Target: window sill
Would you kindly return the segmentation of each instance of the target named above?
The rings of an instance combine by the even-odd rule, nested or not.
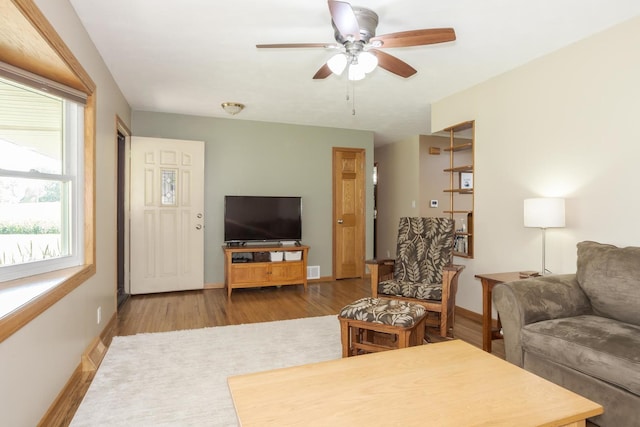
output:
[[[68,268],[6,282],[0,283],[0,342],[2,342],[29,322],[79,286],[95,273],[95,266],[91,264],[76,267]]]

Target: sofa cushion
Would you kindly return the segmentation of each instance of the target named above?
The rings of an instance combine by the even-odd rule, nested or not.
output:
[[[594,313],[624,322],[640,325],[640,247],[631,247],[621,248],[611,245],[587,241],[578,244],[577,278],[578,282],[591,302]]]
[[[599,316],[583,315],[574,317],[543,321],[527,325],[521,330],[522,344],[526,365],[527,352],[552,360],[556,363],[597,378],[638,395],[640,394],[640,327]]]

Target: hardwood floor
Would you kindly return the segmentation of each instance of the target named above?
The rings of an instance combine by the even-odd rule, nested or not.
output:
[[[213,289],[132,296],[122,307],[118,315],[116,334],[121,336],[146,333],[281,320],[337,314],[342,307],[359,298],[370,295],[368,280],[354,279],[347,279],[333,282],[310,283],[306,294],[302,286],[289,286],[252,289],[238,289],[233,291],[231,300],[227,300],[226,289]],[[51,409],[41,425],[50,426],[68,426],[93,378],[93,373],[81,373],[70,380],[66,391],[55,407]],[[453,334],[458,338],[481,348],[481,326],[477,319],[457,315]],[[492,353],[504,359],[504,347],[501,341],[494,341]],[[441,340],[436,335],[429,334],[432,341]]]
[[[307,293],[302,286],[288,286],[233,290],[231,300],[227,300],[225,289],[210,289],[202,291],[188,291],[175,293],[142,295],[132,297],[119,314],[118,335],[128,335],[145,332],[154,332],[281,320],[335,314],[345,305],[369,293],[368,282],[357,279],[348,279],[335,282],[309,284]]]

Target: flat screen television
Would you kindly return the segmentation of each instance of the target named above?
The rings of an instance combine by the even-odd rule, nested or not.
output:
[[[295,241],[300,241],[302,233],[301,214],[301,197],[249,196],[236,196],[226,195],[225,200],[224,227],[224,242]]]

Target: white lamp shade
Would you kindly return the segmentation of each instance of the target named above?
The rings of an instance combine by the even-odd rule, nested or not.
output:
[[[565,227],[565,200],[561,198],[533,198],[524,200],[524,227],[546,228]]]
[[[330,58],[327,62],[327,65],[332,72],[337,75],[341,75],[345,68],[347,64],[347,57],[343,53],[339,53]]]

